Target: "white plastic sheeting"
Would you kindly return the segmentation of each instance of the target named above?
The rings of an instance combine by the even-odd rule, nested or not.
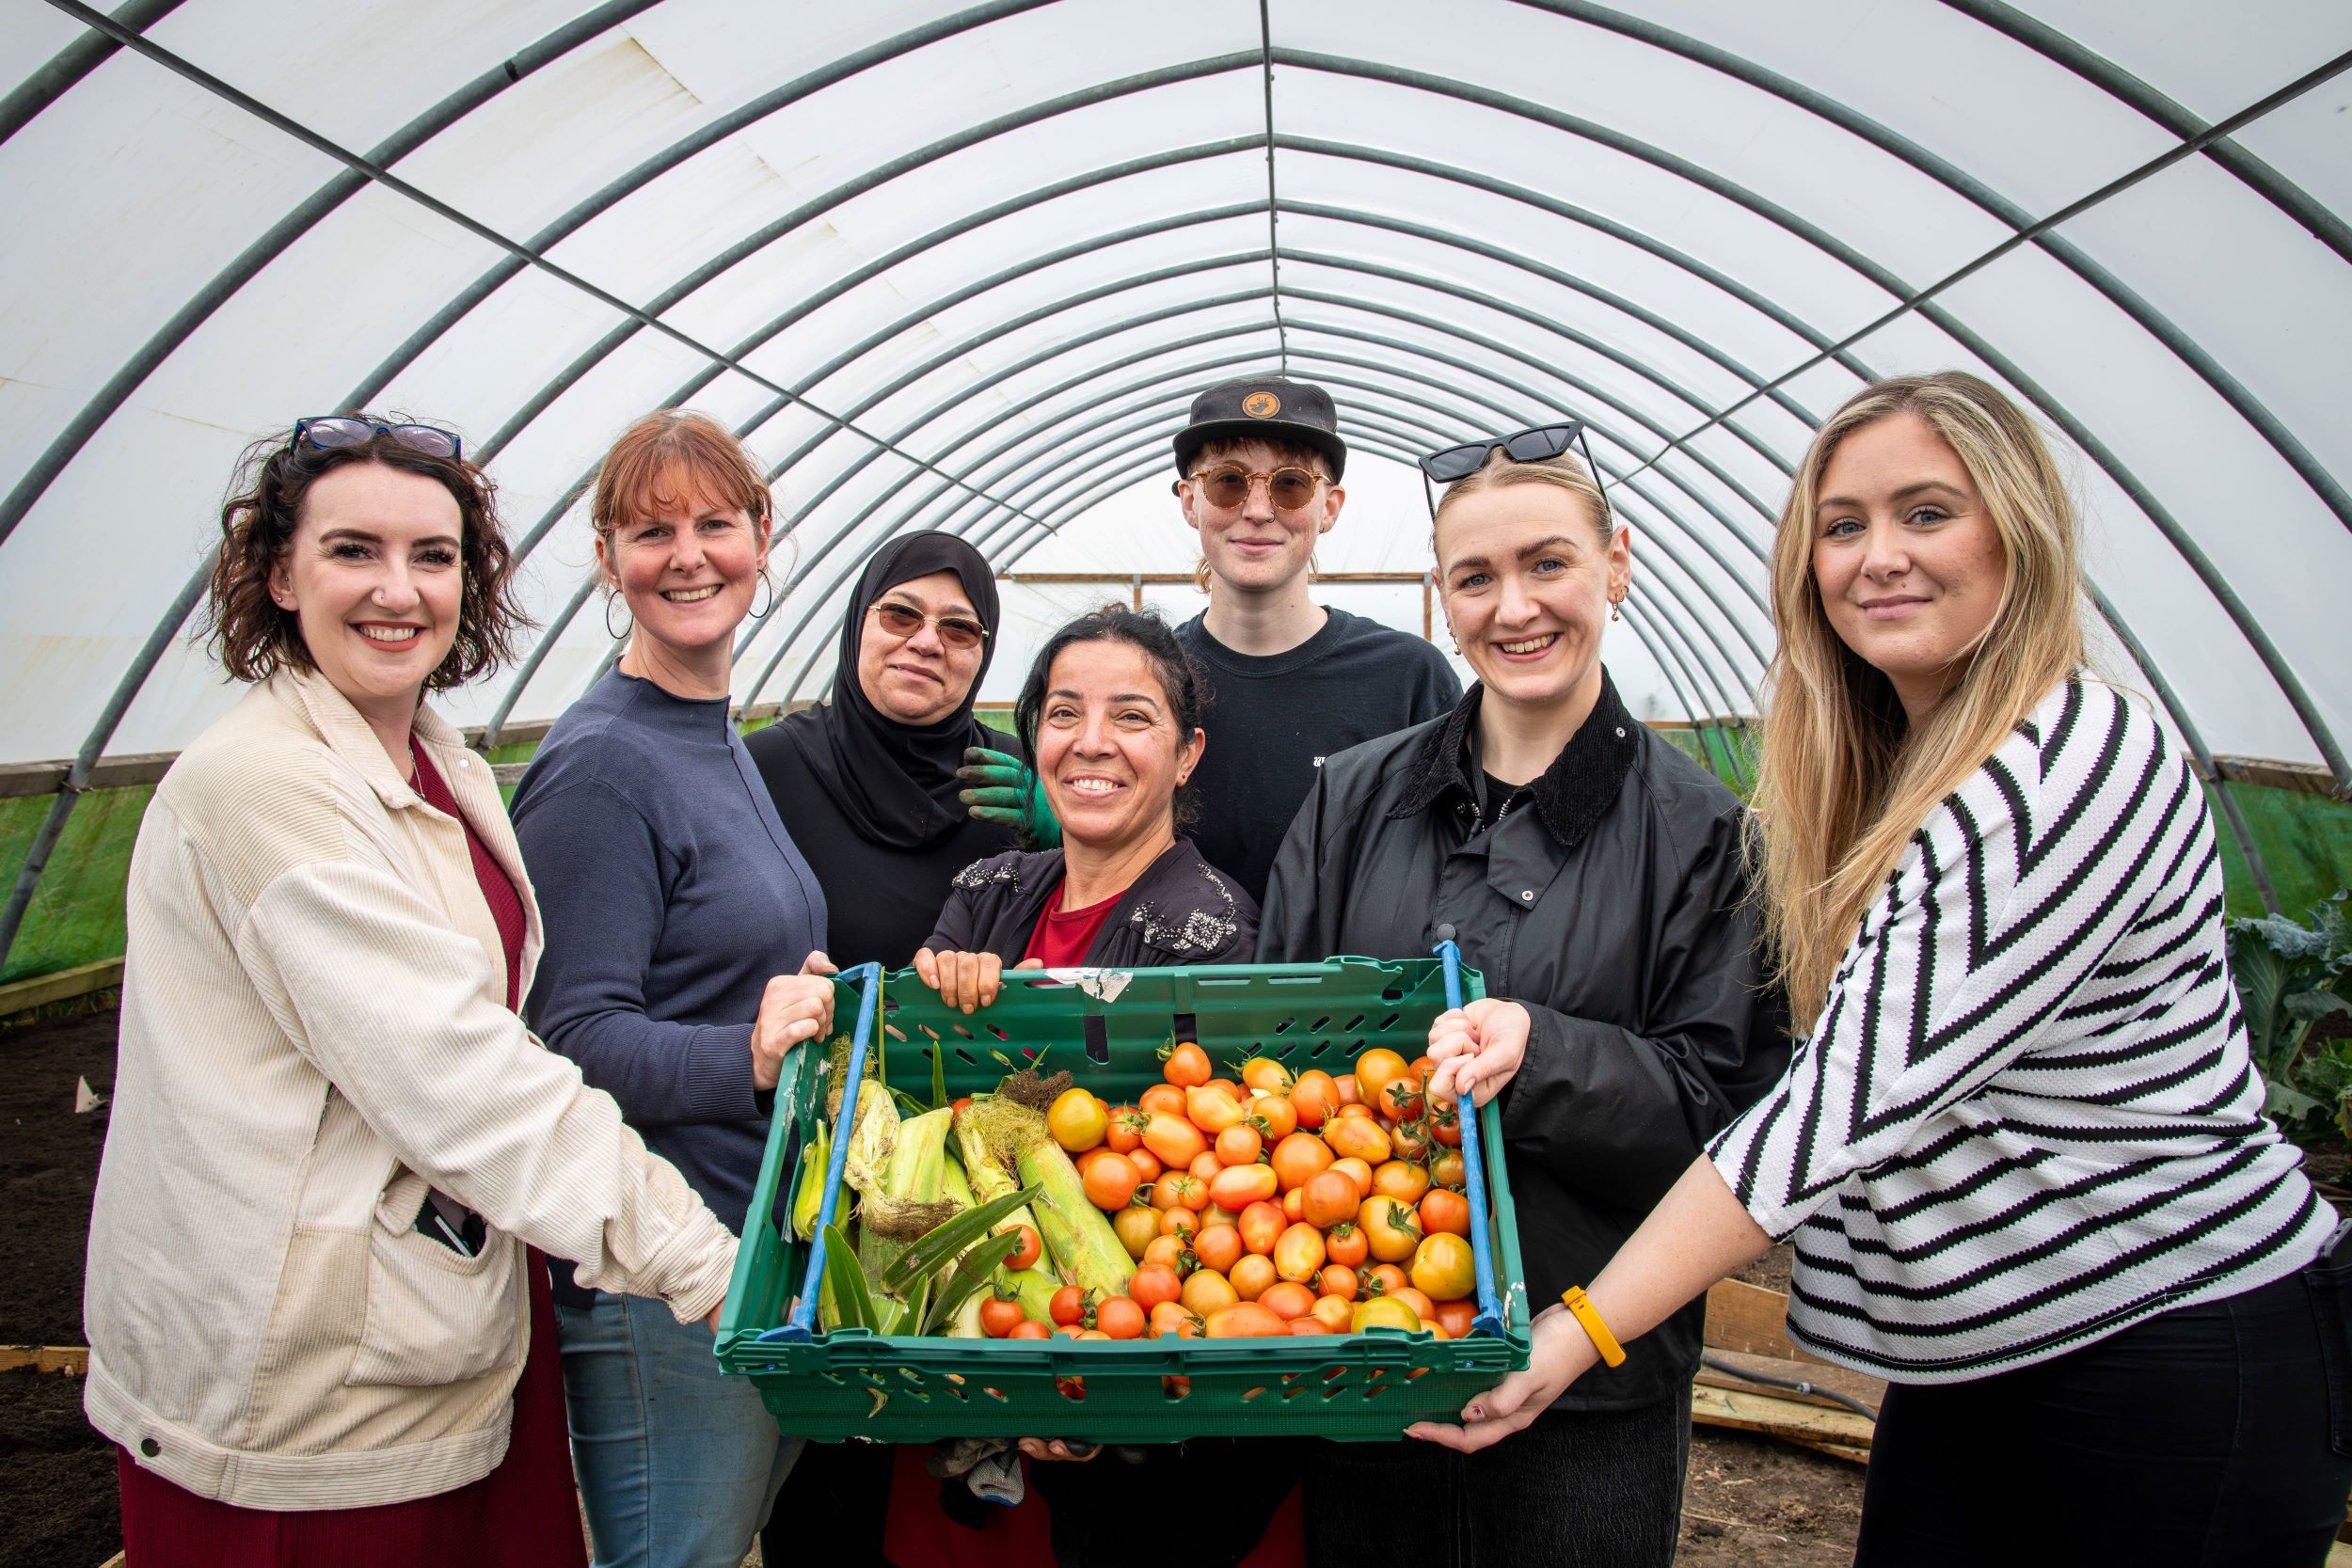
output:
[[[744,430],[792,523],[791,590],[740,648],[739,702],[818,694],[848,581],[878,541],[914,527],[958,528],[1013,573],[1102,572],[1102,585],[1016,586],[988,697],[1009,693],[1037,635],[1064,614],[1193,560],[1168,492],[1167,438],[1200,385],[1278,364],[1333,388],[1352,447],[1351,502],[1321,562],[1330,571],[1413,573],[1427,565],[1414,451],[1569,413],[1581,416],[1638,541],[1634,604],[1607,654],[1637,713],[1750,712],[1769,641],[1761,556],[1811,423],[1869,375],[1963,365],[2013,388],[2043,415],[2077,475],[2118,668],[2162,692],[2208,750],[2344,768],[2352,708],[2341,610],[2352,583],[2352,8],[2338,0],[2003,6],[1993,0],[1661,0],[1630,8],[1491,0],[1003,0],[960,11],[910,4],[378,0],[322,8],[269,0],[133,0],[110,39],[99,13],[51,0],[0,0],[0,204],[13,218],[0,259],[0,761],[177,749],[232,698],[180,625],[235,452],[298,416],[365,404],[459,427],[499,479],[544,645],[447,705],[464,723],[552,718],[610,656],[577,490],[619,426],[652,405],[690,403]],[[1327,597],[1419,631],[1417,587],[1332,584]],[[1189,614],[1190,590],[1152,588],[1146,598]]]

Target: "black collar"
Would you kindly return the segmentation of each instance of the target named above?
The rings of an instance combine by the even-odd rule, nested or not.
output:
[[[1626,712],[1604,669],[1601,689],[1592,713],[1543,773],[1529,786],[1548,833],[1564,847],[1578,846],[1613,801],[1639,751],[1638,722]],[[1474,685],[1445,721],[1427,735],[1413,758],[1407,790],[1400,802],[1386,815],[1392,820],[1423,813],[1450,787],[1476,795],[1469,774],[1467,740],[1483,695],[1483,688]]]

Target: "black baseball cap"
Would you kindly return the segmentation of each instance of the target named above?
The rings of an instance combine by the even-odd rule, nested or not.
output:
[[[1191,405],[1189,422],[1172,438],[1177,473],[1184,476],[1200,449],[1211,441],[1258,439],[1298,445],[1323,455],[1335,483],[1343,477],[1347,448],[1337,433],[1335,409],[1329,394],[1322,388],[1278,375],[1227,381],[1200,393]]]

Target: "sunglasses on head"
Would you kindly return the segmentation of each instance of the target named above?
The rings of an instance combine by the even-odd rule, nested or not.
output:
[[[1296,466],[1287,466],[1267,473],[1254,473],[1231,464],[1219,465],[1189,476],[1211,504],[1224,510],[1243,506],[1252,489],[1260,481],[1266,483],[1270,503],[1278,510],[1297,511],[1311,504],[1323,480],[1321,476]]]
[[[1570,420],[1558,423],[1531,427],[1512,434],[1445,448],[1420,457],[1419,462],[1433,519],[1436,512],[1436,499],[1432,482],[1449,483],[1468,477],[1485,466],[1497,446],[1514,462],[1534,463],[1557,458],[1572,445],[1581,447],[1586,466],[1597,485],[1600,483],[1599,471],[1593,461],[1581,420]]]
[[[975,621],[957,616],[928,616],[902,603],[881,600],[871,607],[871,611],[883,631],[901,639],[912,639],[925,624],[934,626],[942,642],[950,649],[965,651],[977,647],[988,635],[986,628]]]
[[[462,453],[462,440],[456,434],[437,427],[416,423],[385,424],[349,416],[326,416],[300,419],[294,426],[287,449],[305,444],[323,451],[363,446],[379,434],[411,449],[431,455],[457,459]]]

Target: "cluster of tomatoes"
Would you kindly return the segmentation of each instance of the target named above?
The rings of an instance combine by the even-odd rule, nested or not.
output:
[[[1470,1331],[1475,1276],[1457,1107],[1427,1092],[1431,1062],[1381,1047],[1365,1051],[1343,1077],[1311,1069],[1294,1077],[1279,1060],[1253,1058],[1222,1079],[1200,1045],[1177,1042],[1164,1052],[1164,1079],[1130,1104],[1109,1105],[1082,1087],[1064,1092],[1047,1113],[1050,1132],[1074,1157],[1089,1198],[1104,1212],[1137,1267],[1124,1295],[1102,1299],[1071,1285],[1054,1297],[1051,1325],[1025,1320],[1018,1301],[984,1303],[982,1326],[991,1336],[1025,1338],[1261,1337],[1343,1334],[1382,1325],[1455,1338]]]

